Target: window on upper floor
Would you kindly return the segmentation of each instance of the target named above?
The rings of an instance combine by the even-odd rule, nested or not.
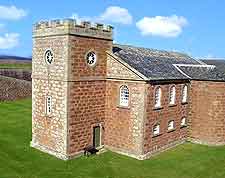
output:
[[[182,95],[182,103],[186,103],[187,101],[188,93],[188,89],[187,85],[185,85],[183,86]]]
[[[46,99],[46,105],[45,103],[46,107],[46,115],[50,115],[52,111],[52,97],[51,96],[47,96]]]
[[[170,88],[169,95],[169,103],[170,105],[174,105],[175,104],[176,94],[176,90],[175,86],[173,86]]]
[[[175,128],[174,124],[175,126],[174,121],[175,120],[172,120],[168,122],[168,130],[173,130]]]
[[[129,103],[129,90],[127,86],[126,85],[122,85],[120,88],[120,103],[119,101],[120,106],[128,107]]]
[[[153,135],[156,135],[160,134],[160,124],[156,124],[155,126],[154,124],[153,131]]]
[[[162,92],[160,87],[157,87],[155,91],[155,105],[156,109],[157,107],[161,107],[161,98]]]

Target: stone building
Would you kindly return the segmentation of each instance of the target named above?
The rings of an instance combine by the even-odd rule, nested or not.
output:
[[[34,24],[33,34],[32,105],[32,139],[31,146],[65,160],[81,155],[86,147],[93,146],[98,149],[107,149],[139,159],[145,159],[159,152],[185,142],[189,141],[211,145],[225,145],[225,75],[216,66],[207,64],[184,54],[130,46],[113,44],[113,27],[100,24],[92,25],[88,22],[77,24],[75,20],[65,19]]]

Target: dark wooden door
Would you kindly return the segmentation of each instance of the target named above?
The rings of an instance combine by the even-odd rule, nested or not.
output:
[[[96,148],[100,146],[100,140],[101,142],[100,133],[101,135],[100,130],[100,126],[97,126],[93,128],[93,146]]]

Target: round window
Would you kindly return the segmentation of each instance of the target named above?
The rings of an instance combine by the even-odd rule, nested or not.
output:
[[[45,53],[45,60],[47,64],[52,64],[53,60],[53,52],[51,50],[47,50]]]
[[[86,61],[89,66],[94,66],[96,64],[97,60],[97,56],[96,56],[95,52],[91,51],[92,52],[87,53],[86,57]]]

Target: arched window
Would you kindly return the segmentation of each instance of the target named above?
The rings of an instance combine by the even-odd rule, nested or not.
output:
[[[182,95],[182,103],[186,103],[187,101],[188,89],[187,85],[185,85],[183,86]]]
[[[160,124],[156,124],[155,126],[154,124],[153,131],[153,135],[156,135],[160,134]]]
[[[129,104],[129,90],[127,86],[124,85],[120,87],[120,106],[125,106],[126,108]]]
[[[175,104],[176,93],[176,89],[175,86],[173,86],[170,88],[169,97],[169,104],[173,104],[171,105]]]
[[[157,87],[155,91],[155,107],[160,107],[161,105],[161,96],[162,92],[160,87]]]

